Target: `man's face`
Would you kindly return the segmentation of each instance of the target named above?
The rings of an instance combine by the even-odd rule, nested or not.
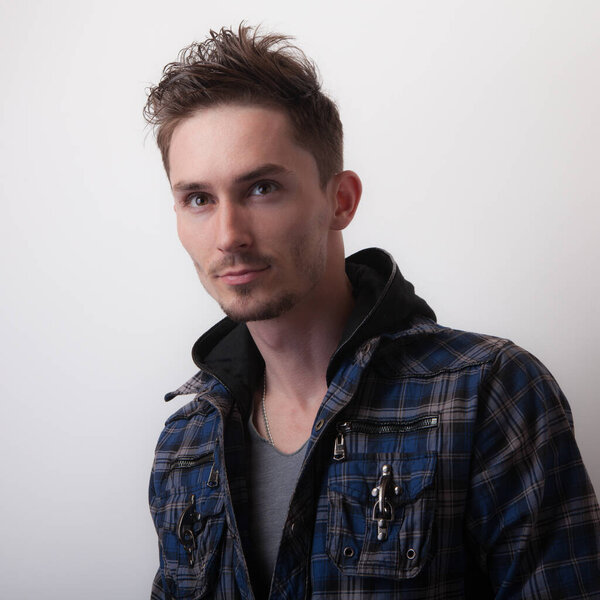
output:
[[[228,316],[237,321],[263,320],[278,317],[300,304],[317,303],[315,290],[322,283],[327,264],[327,252],[332,206],[327,190],[320,187],[317,165],[313,155],[295,143],[288,117],[277,109],[233,104],[203,109],[177,126],[172,137],[169,155],[170,179],[175,200],[178,232],[181,242],[191,257],[203,285]]]

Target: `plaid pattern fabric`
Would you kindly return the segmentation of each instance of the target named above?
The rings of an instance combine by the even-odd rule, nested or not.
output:
[[[416,319],[410,328],[368,341],[337,370],[317,417],[283,534],[270,597],[276,599],[391,599],[567,599],[600,598],[600,516],[597,502],[575,442],[569,406],[553,378],[535,358],[506,340],[447,329],[427,319]],[[169,419],[159,440],[150,487],[151,510],[159,536],[160,564],[151,598],[253,598],[245,557],[251,555],[253,545],[247,534],[244,422],[237,406],[221,383],[205,372],[180,388],[181,393],[195,392],[198,396]],[[182,516],[191,506],[193,543],[189,551],[181,539]]]

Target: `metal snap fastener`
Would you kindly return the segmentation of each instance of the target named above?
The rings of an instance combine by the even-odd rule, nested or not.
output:
[[[322,419],[319,419],[315,425],[315,428],[317,431],[321,429],[322,428],[324,424],[324,420]]]
[[[296,526],[295,522],[291,522],[290,527],[290,533],[293,534],[294,534]]]
[[[415,550],[411,548],[407,551],[406,556],[409,560],[413,560],[416,556],[416,554]]]
[[[343,551],[344,556],[349,558],[353,556],[354,556],[354,549],[351,547],[345,547]]]

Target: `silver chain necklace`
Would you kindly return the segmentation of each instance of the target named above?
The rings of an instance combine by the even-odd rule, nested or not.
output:
[[[261,401],[263,419],[267,434],[269,442],[273,447],[275,446],[271,432],[265,406],[266,388],[266,367],[265,369],[263,378],[263,382],[262,403]]]

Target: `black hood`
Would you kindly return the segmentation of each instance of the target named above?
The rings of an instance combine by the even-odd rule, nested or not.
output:
[[[346,259],[346,270],[354,291],[356,304],[347,324],[339,345],[330,362],[327,373],[328,385],[336,370],[340,360],[352,353],[365,341],[382,334],[406,329],[413,318],[419,315],[436,321],[436,315],[423,299],[416,295],[412,284],[404,279],[391,255],[382,249],[370,248],[356,253]]]
[[[336,351],[333,355],[327,370],[328,385],[341,361],[356,350],[364,341],[387,332],[393,332],[407,328],[414,317],[419,316],[435,320],[435,314],[425,301],[415,294],[413,285],[404,279],[390,254],[380,249],[372,248],[360,251],[346,259],[346,271],[352,285],[355,298],[355,305]],[[228,318],[224,318],[197,340],[192,349],[192,358],[197,366],[212,373],[229,389],[235,399],[243,403],[249,398],[263,371],[263,361],[245,324],[236,323]]]

